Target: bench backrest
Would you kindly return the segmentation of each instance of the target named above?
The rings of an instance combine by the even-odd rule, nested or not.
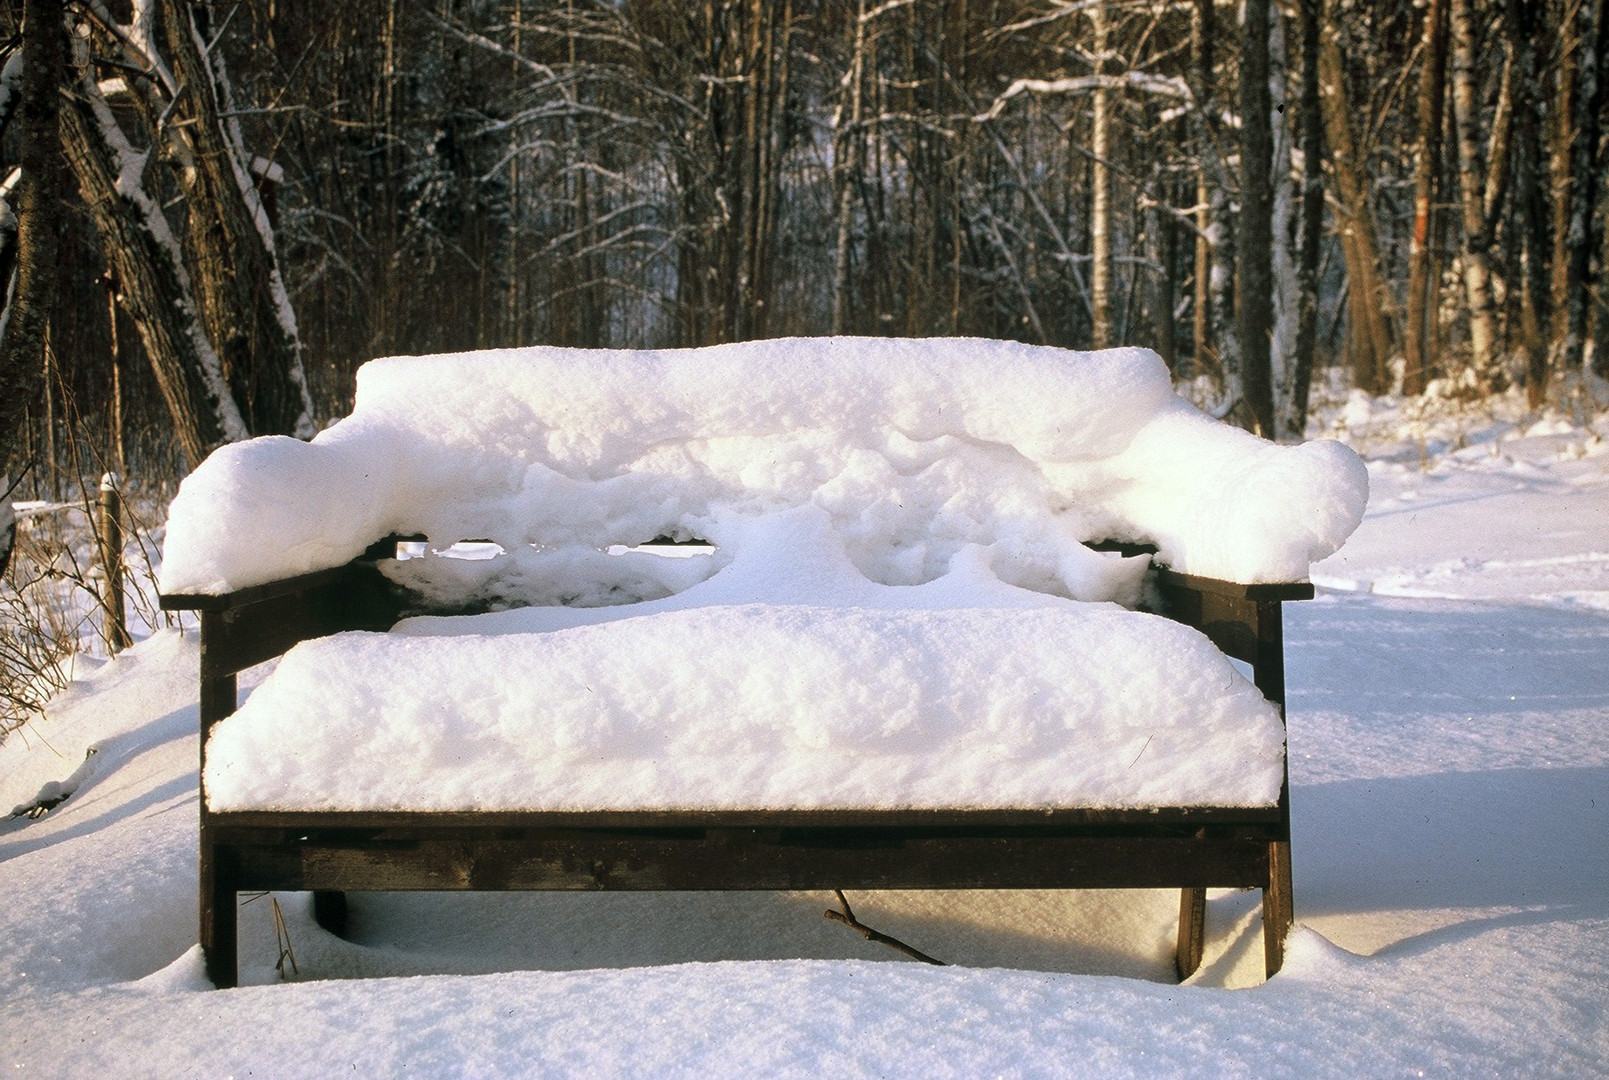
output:
[[[1334,442],[1281,448],[1208,418],[1174,394],[1166,367],[1146,349],[1080,353],[992,340],[783,339],[657,353],[539,348],[376,360],[359,370],[355,411],[308,443],[272,437],[223,447],[186,479],[170,511],[162,583],[164,593],[222,593],[347,562],[383,535],[423,533],[438,547],[468,538],[489,538],[504,547],[633,544],[661,535],[719,537],[723,522],[812,504],[826,511],[852,560],[869,578],[893,585],[931,580],[964,546],[984,545],[1003,580],[1087,599],[1108,599],[1130,586],[1079,542],[1102,539],[1151,543],[1175,570],[1245,582],[1300,581],[1312,561],[1335,550],[1361,518],[1368,482],[1357,456]]]

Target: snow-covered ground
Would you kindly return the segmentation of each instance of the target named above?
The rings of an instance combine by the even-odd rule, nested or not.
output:
[[[1216,893],[1209,902],[1207,962],[1187,987],[1170,985],[1173,893],[850,894],[858,917],[956,965],[937,969],[909,962],[820,917],[830,895],[394,895],[355,898],[353,941],[334,940],[313,925],[304,897],[278,896],[299,973],[280,975],[270,899],[245,907],[240,990],[205,990],[194,942],[196,774],[195,640],[166,631],[81,676],[47,715],[0,746],[0,808],[33,800],[51,781],[77,790],[42,818],[0,821],[0,1067],[15,1076],[821,1076],[1584,1077],[1609,1075],[1609,450],[1609,417],[1518,421],[1519,413],[1422,415],[1398,402],[1357,399],[1330,407],[1315,428],[1343,434],[1369,458],[1373,493],[1366,521],[1341,552],[1315,568],[1319,599],[1287,608],[1297,926],[1284,972],[1260,986],[1260,923],[1255,893]]]

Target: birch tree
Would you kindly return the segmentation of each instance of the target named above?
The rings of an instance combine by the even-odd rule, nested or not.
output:
[[[1452,48],[1452,88],[1463,237],[1462,270],[1469,312],[1471,365],[1478,378],[1488,386],[1495,381],[1496,317],[1489,260],[1489,231],[1487,226],[1485,170],[1480,137],[1481,108],[1476,85],[1476,44],[1472,0],[1451,0],[1450,13]]]
[[[1107,348],[1116,344],[1113,314],[1113,262],[1112,181],[1110,167],[1114,146],[1111,92],[1102,80],[1098,80],[1091,95],[1091,209],[1090,213],[1091,267],[1092,345],[1097,348]],[[1107,16],[1104,3],[1098,2],[1089,7],[1092,29],[1096,76],[1107,75],[1109,45]]]

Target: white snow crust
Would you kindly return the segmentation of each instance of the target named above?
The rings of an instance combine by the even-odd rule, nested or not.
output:
[[[209,742],[204,786],[212,809],[608,810],[818,808],[1006,808],[1273,805],[1283,782],[1284,729],[1275,708],[1199,633],[1155,616],[1030,592],[998,581],[977,546],[959,551],[948,574],[922,586],[900,588],[873,583],[854,569],[823,511],[808,507],[717,529],[741,554],[709,580],[659,602],[601,607],[527,607],[484,615],[409,619],[390,634],[349,633],[294,647],[239,711],[216,726]]]
[[[1166,367],[1143,348],[1081,353],[994,340],[776,339],[691,350],[589,351],[543,347],[373,361],[359,370],[355,411],[310,442],[265,437],[223,447],[185,480],[170,510],[160,585],[168,593],[219,593],[346,562],[384,535],[424,533],[438,549],[464,539],[492,539],[504,548],[632,545],[659,535],[706,536],[720,518],[815,505],[827,511],[854,564],[872,581],[903,586],[936,579],[964,545],[986,545],[998,576],[1017,585],[1083,599],[1133,599],[1133,578],[1080,546],[1085,539],[1149,541],[1176,570],[1249,582],[1304,580],[1311,562],[1334,552],[1362,517],[1368,476],[1356,454],[1334,442],[1278,447],[1208,418],[1174,394]]]

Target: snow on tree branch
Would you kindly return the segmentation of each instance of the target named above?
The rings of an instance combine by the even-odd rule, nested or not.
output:
[[[1096,74],[1047,80],[1020,78],[1011,83],[994,101],[986,112],[973,117],[975,122],[986,122],[997,117],[1011,100],[1024,93],[1047,94],[1081,94],[1104,90],[1131,90],[1174,98],[1193,104],[1194,98],[1188,85],[1181,76],[1164,77],[1137,71],[1114,75]]]

